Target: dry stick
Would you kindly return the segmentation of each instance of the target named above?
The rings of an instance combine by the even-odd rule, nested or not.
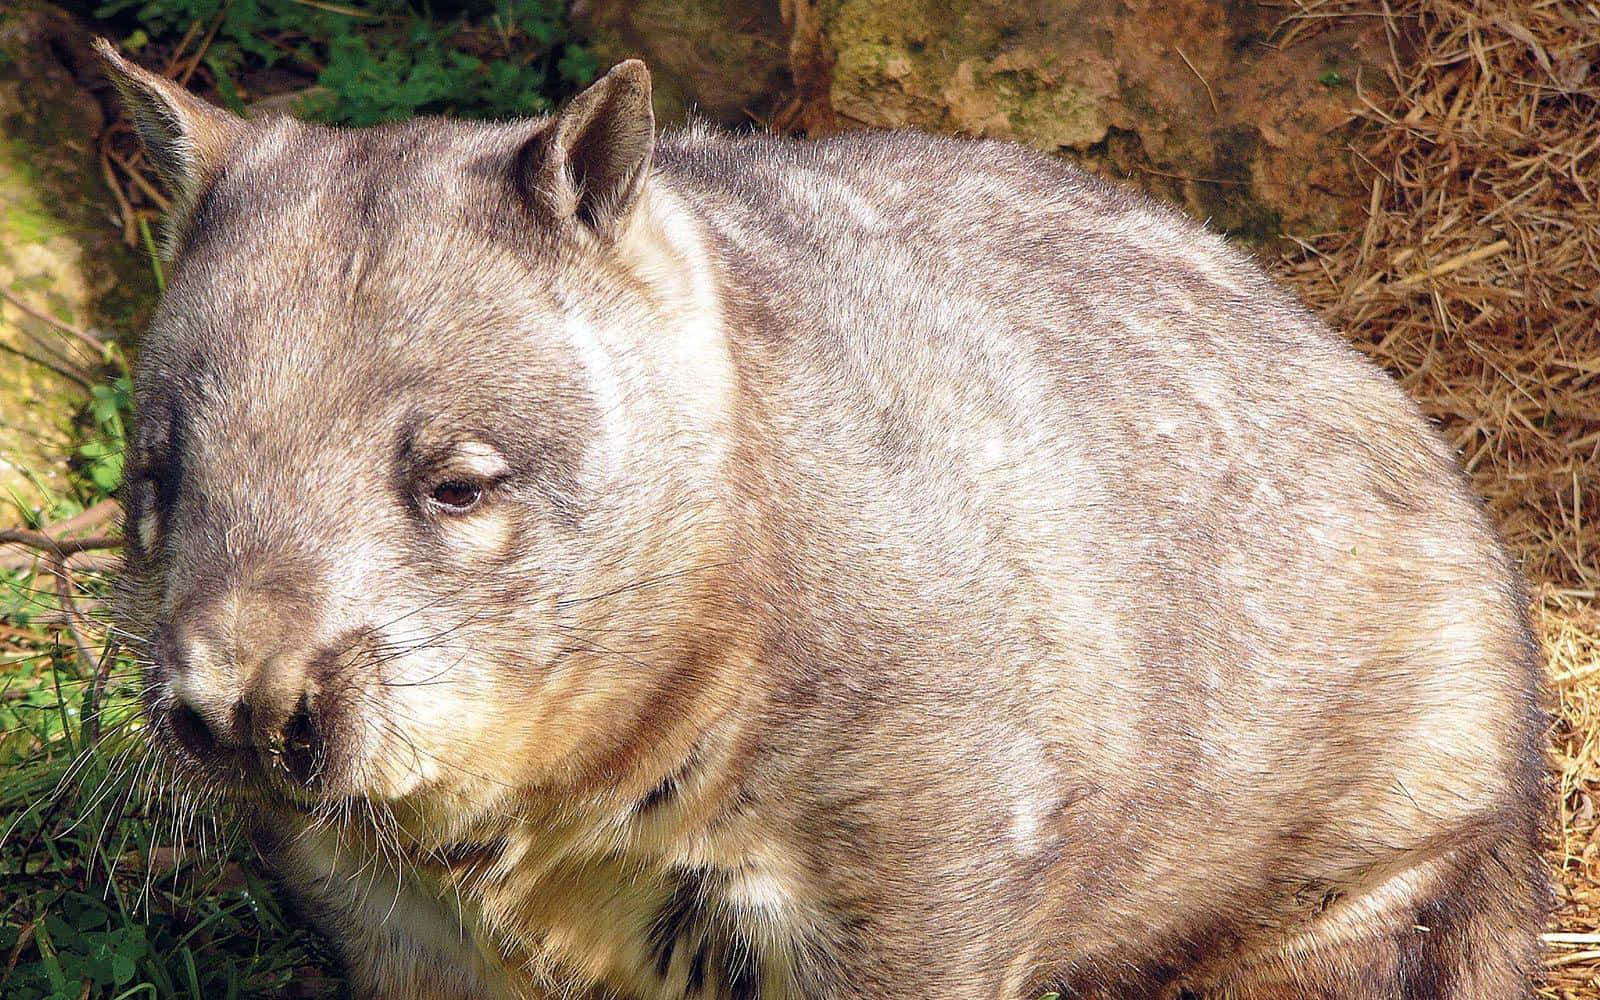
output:
[[[186,86],[204,56],[226,16],[225,9],[217,14],[212,25],[190,61],[187,68],[177,80],[179,86]]]
[[[1546,960],[1545,965],[1548,969],[1592,961],[1600,960],[1600,950],[1589,950],[1551,957]]]
[[[163,195],[133,166],[129,162],[114,151],[108,150],[108,154],[139,188],[147,196],[164,212],[168,212],[172,209],[170,200]]]
[[[93,536],[76,539],[58,539],[42,532],[27,529],[0,530],[0,545],[17,544],[36,549],[48,555],[62,559],[78,552],[101,549],[110,549],[120,547],[122,543],[121,539],[110,536]]]
[[[69,517],[46,526],[42,529],[45,533],[58,536],[80,531],[108,523],[115,519],[120,507],[116,500],[106,498]]]
[[[35,552],[27,546],[12,552],[0,551],[0,573],[8,573],[12,570],[21,570],[43,558],[42,552]],[[88,573],[96,573],[116,564],[90,558],[84,562],[85,557],[93,557],[93,552],[73,552],[67,556],[67,564],[76,570]]]
[[[383,15],[363,11],[347,6],[315,0],[291,0],[297,4],[360,19],[383,19]]]
[[[55,577],[57,595],[66,614],[65,626],[74,644],[78,656],[87,673],[95,678],[96,687],[101,683],[102,665],[94,656],[78,628],[79,612],[72,590],[71,579],[63,556],[53,555],[49,560],[50,570]]]
[[[97,353],[103,352],[106,343],[95,335],[72,324],[56,318],[29,304],[4,287],[0,287],[0,297],[29,316],[56,329],[69,334],[95,349]]]
[[[177,67],[180,57],[198,30],[202,20],[195,19],[171,54],[162,74],[170,78]]]
[[[110,639],[100,659],[84,707],[83,732],[86,744],[96,744],[101,731],[100,708],[103,703],[104,692],[109,680],[118,652],[118,644],[115,639]]]
[[[53,540],[76,531],[86,531],[114,521],[122,507],[113,498],[104,500],[52,525],[46,525],[37,532]],[[95,559],[93,550],[84,549],[79,552],[67,552],[67,565],[76,570],[97,571],[107,565]],[[34,561],[37,555],[30,555],[25,552],[0,552],[0,574],[7,570],[20,570]]]
[[[97,660],[78,626],[83,617],[74,596],[71,572],[67,563],[68,557],[76,553],[119,547],[121,540],[108,536],[93,536],[77,539],[55,538],[45,533],[26,529],[0,530],[0,544],[20,544],[45,552],[50,572],[54,577],[56,592],[65,615],[64,623],[82,665],[93,680],[84,708],[84,734],[91,743],[99,733],[98,711],[116,654],[116,643],[111,641],[102,657]],[[113,501],[105,501],[60,524],[64,527],[76,521],[80,526],[93,520],[85,516],[94,513],[96,517],[103,517],[106,510],[116,508]]]
[[[1210,84],[1189,59],[1180,47],[1174,46],[1175,50],[1186,65],[1202,83],[1205,89],[1214,114],[1219,114],[1219,108]]]
[[[1498,255],[1511,247],[1510,240],[1502,239],[1492,244],[1450,258],[1423,271],[1399,278],[1394,284],[1401,287],[1407,287],[1451,272],[1465,266]]]
[[[117,204],[122,222],[124,242],[130,247],[135,245],[137,232],[134,211],[116,176],[109,155],[110,149],[107,138],[103,135],[100,146],[98,158],[105,183]]]
[[[80,374],[56,363],[47,358],[43,358],[5,343],[0,343],[0,351],[14,355],[48,370],[79,385],[86,391],[92,391],[92,383]]]
[[[32,944],[35,934],[37,921],[30,921],[20,931],[16,942],[8,958],[4,976],[0,978],[0,986],[8,980],[15,969],[21,954]]]

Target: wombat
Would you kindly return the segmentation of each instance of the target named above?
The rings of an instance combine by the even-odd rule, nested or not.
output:
[[[175,192],[168,287],[142,347],[127,476],[126,630],[140,636],[150,737],[192,783],[238,802],[270,867],[342,952],[356,995],[392,998],[1039,998],[1527,998],[1549,891],[1539,849],[1547,802],[1540,664],[1517,574],[1444,444],[1394,384],[1203,226],[1073,168],[1014,145],[893,132],[803,141],[692,128],[657,139],[645,66],[623,62],[553,117],[497,124],[424,119],[360,131],[236,119],[101,47],[139,132]]]

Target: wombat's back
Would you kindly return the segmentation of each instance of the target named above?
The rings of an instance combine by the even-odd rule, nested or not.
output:
[[[715,234],[747,432],[745,486],[765,517],[780,630],[772,642],[789,701],[827,720],[773,755],[817,775],[822,800],[834,779],[918,790],[872,825],[890,843],[897,823],[950,822],[972,851],[931,861],[947,880],[971,879],[972,910],[941,900],[941,920],[1004,923],[1071,944],[1068,984],[1116,980],[1129,954],[1160,963],[1250,937],[1247,926],[1300,927],[1297,948],[1357,919],[1407,942],[1417,900],[1458,894],[1489,851],[1502,867],[1499,903],[1478,905],[1489,927],[1536,919],[1544,880],[1535,849],[1541,808],[1539,668],[1517,577],[1442,443],[1394,383],[1201,226],[1080,172],[1009,144],[956,142],[907,133],[854,135],[814,144],[687,134],[665,144],[661,167]],[[998,828],[1014,852],[1050,875],[999,893],[1015,858],[981,862]],[[1525,974],[1533,938],[1523,935],[1502,964],[1479,958],[1497,989]],[[864,711],[861,691],[884,692]]]

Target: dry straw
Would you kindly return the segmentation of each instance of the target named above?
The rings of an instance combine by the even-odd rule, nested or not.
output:
[[[1559,927],[1547,937],[1548,997],[1600,997],[1600,617],[1594,597],[1600,585],[1600,319],[1600,6],[1592,2],[1409,2],[1390,7],[1363,0],[1312,0],[1288,26],[1291,36],[1335,16],[1381,17],[1390,43],[1390,78],[1360,87],[1365,126],[1357,151],[1372,174],[1367,224],[1359,231],[1309,239],[1281,262],[1280,274],[1369,355],[1396,374],[1460,451],[1476,486],[1539,590],[1535,617],[1546,645],[1558,718],[1552,756],[1561,792],[1560,829],[1552,836],[1552,862],[1562,876]]]

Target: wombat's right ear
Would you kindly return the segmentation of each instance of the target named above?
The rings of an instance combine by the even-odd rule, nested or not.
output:
[[[121,96],[128,115],[154,166],[176,198],[170,224],[179,229],[197,197],[215,178],[230,151],[237,144],[247,126],[243,120],[195,96],[175,82],[145,70],[124,59],[106,38],[97,38],[93,45],[105,62],[107,74]]]
[[[642,190],[652,164],[655,122],[651,102],[651,78],[644,64],[636,59],[620,63],[582,93],[524,145],[516,160],[517,184],[536,213],[557,228],[577,221],[606,243],[615,241]]]

